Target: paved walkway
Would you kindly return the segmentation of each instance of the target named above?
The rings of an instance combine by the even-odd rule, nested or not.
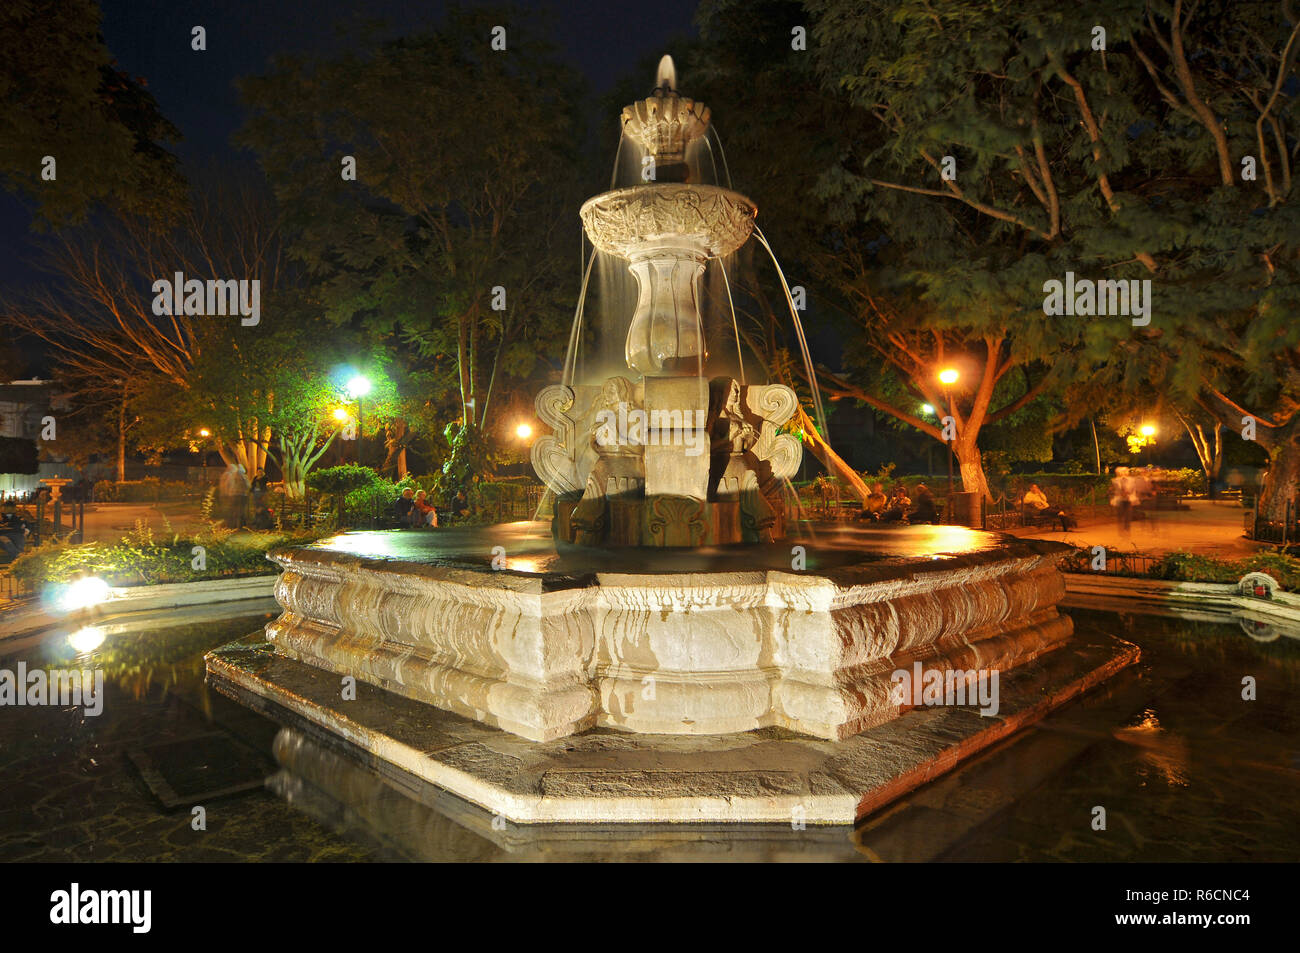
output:
[[[1100,545],[1108,548],[1151,554],[1161,554],[1180,551],[1226,558],[1240,558],[1271,547],[1245,539],[1243,535],[1244,519],[1249,512],[1236,501],[1186,500],[1187,510],[1149,511],[1147,519],[1133,521],[1130,533],[1126,536],[1121,533],[1116,519],[1083,520],[1078,528],[1068,533],[1054,532],[1046,529],[1024,528],[1011,530],[1015,535],[1067,542],[1073,545],[1089,547]]]
[[[200,523],[198,503],[183,501],[152,504],[119,503],[105,504],[86,504],[85,541],[116,542],[126,534],[135,530],[138,522],[148,526],[155,534],[167,533],[169,525],[172,532],[181,532]]]

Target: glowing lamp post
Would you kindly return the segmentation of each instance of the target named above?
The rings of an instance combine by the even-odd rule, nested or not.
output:
[[[531,426],[527,423],[521,423],[516,427],[515,434],[522,441],[527,441],[532,437],[533,431]]]
[[[1156,433],[1156,427],[1150,424],[1144,424],[1139,429],[1138,434],[1131,434],[1126,438],[1129,448],[1129,452],[1135,454],[1145,447],[1154,443],[1154,437]]]
[[[938,376],[940,382],[943,386],[944,400],[946,412],[955,422],[950,395],[950,387],[960,378],[957,369],[948,368],[941,371]],[[946,440],[949,448],[948,463],[948,495],[947,507],[949,524],[952,520],[952,500],[954,488],[953,471],[953,464],[955,433],[954,425],[953,437]]]
[[[371,392],[372,385],[369,379],[362,375],[355,375],[346,382],[345,389],[348,395],[357,402],[357,438],[356,459],[358,465],[362,465],[363,414],[363,397]]]

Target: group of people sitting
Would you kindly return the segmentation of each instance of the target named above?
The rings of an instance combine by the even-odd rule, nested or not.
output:
[[[875,483],[861,511],[861,519],[885,523],[939,523],[936,501],[925,483],[918,483],[912,492],[914,499],[909,497],[906,486],[899,482],[887,496],[881,483]],[[1032,484],[1021,500],[1026,523],[1059,523],[1063,532],[1077,526],[1077,522],[1066,510],[1050,504],[1044,491],[1036,484]]]
[[[881,483],[875,483],[861,510],[861,519],[885,523],[939,523],[936,502],[925,483],[918,483],[913,492],[915,499],[909,498],[906,486],[899,482],[887,496]]]
[[[415,528],[437,528],[439,524],[439,508],[429,502],[426,491],[407,487],[395,502],[394,511],[399,524]],[[469,509],[466,495],[462,491],[456,493],[448,508],[450,517],[456,518],[465,514]]]
[[[436,528],[439,524],[437,508],[428,502],[426,491],[406,487],[395,503],[395,514],[398,520],[403,526]]]

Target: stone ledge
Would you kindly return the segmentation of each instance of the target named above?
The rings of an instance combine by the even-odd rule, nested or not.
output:
[[[82,615],[87,621],[98,621],[122,614],[228,602],[265,599],[273,596],[278,574],[205,580],[191,583],[165,584],[111,588],[109,600]],[[36,598],[12,607],[7,607],[0,621],[0,640],[27,635],[38,630],[66,622],[70,615],[49,610]]]
[[[1099,573],[1063,573],[1066,591],[1062,606],[1109,611],[1141,612],[1176,615],[1213,621],[1230,621],[1242,615],[1256,618],[1300,632],[1300,595],[1279,591],[1270,599],[1242,596],[1236,583],[1212,583],[1166,580],[1119,576]]]
[[[1079,638],[1001,678],[1000,711],[984,718],[971,707],[920,708],[847,740],[835,742],[799,736],[778,727],[711,736],[642,735],[601,728],[550,742],[534,742],[358,682],[356,701],[341,702],[338,676],[275,654],[269,645],[231,644],[207,655],[208,676],[222,693],[281,718],[300,719],[359,748],[358,759],[374,756],[407,773],[518,823],[789,823],[798,816],[810,824],[851,824],[1046,715],[1139,659],[1138,647],[1111,637]]]

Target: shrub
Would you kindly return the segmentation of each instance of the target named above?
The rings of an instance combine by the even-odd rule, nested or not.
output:
[[[1145,572],[1132,571],[1126,567],[1116,575],[1133,576],[1173,581],[1216,583],[1235,583],[1249,572],[1262,572],[1272,576],[1284,590],[1300,590],[1300,559],[1277,553],[1259,553],[1237,560],[1224,559],[1208,555],[1174,552],[1165,555],[1154,561]],[[1084,549],[1075,549],[1060,561],[1060,567],[1063,572],[1080,573],[1091,572],[1092,553]]]
[[[372,468],[353,464],[348,464],[312,471],[306,478],[306,484],[310,490],[332,495],[346,495],[351,492],[371,485],[379,476]]]
[[[125,586],[188,582],[206,579],[273,573],[274,569],[265,559],[267,550],[286,543],[309,542],[320,537],[322,533],[259,533],[253,534],[205,533],[184,537],[174,534],[158,539],[149,530],[138,530],[115,543],[72,544],[65,542],[50,542],[20,555],[9,567],[10,574],[35,587],[50,583],[64,583],[86,576],[97,576],[114,586]],[[206,566],[201,571],[193,568],[194,546],[204,547]]]

